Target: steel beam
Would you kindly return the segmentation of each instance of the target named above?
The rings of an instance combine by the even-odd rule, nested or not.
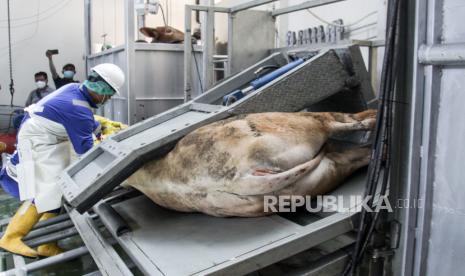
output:
[[[66,213],[57,216],[53,218],[48,219],[43,221],[39,221],[34,227],[34,230],[40,228],[45,227],[62,222],[68,220],[69,220],[69,215]]]
[[[136,35],[135,30],[135,17],[134,12],[135,8],[134,6],[135,4],[133,0],[126,0],[124,3],[126,8],[124,9],[125,27],[125,46],[126,78],[127,96],[128,118],[128,124],[131,125],[136,123],[136,104],[135,97],[136,93],[135,88],[135,77],[136,73],[135,54],[135,39]]]
[[[127,266],[112,246],[108,240],[103,237],[95,223],[87,214],[81,215],[75,210],[67,210],[81,237],[97,265],[102,275],[119,275],[124,276],[129,275],[133,275]]]
[[[70,228],[74,226],[72,222],[73,221],[68,220],[45,227],[40,228],[38,229],[30,232],[23,240],[30,240],[43,236]]]
[[[191,72],[192,48],[192,37],[191,33],[192,23],[192,14],[193,6],[187,5],[185,7],[185,21],[184,44],[184,102],[188,102],[191,98],[192,85],[191,80]]]
[[[14,254],[13,256],[13,260],[14,266],[15,268],[11,270],[11,274],[9,275],[22,276],[26,276],[27,274],[26,265],[24,257]]]
[[[465,65],[465,43],[454,43],[452,44],[447,44],[421,45],[418,54],[418,58],[420,63],[426,65]]]
[[[78,258],[88,253],[87,247],[83,246],[63,253],[58,255],[43,259],[27,264],[23,264],[22,266],[3,272],[2,275],[7,276],[17,275],[21,275],[21,274],[25,275],[31,272],[46,268],[46,267]],[[20,256],[14,255],[14,259],[15,261]],[[15,264],[16,266],[16,261]]]
[[[343,1],[347,1],[345,0],[313,0],[311,1],[307,1],[303,3],[296,5],[280,9],[278,9],[272,12],[271,13],[272,16],[278,16],[302,10],[316,7],[325,5],[339,2]]]
[[[198,11],[202,11],[206,12],[211,9],[213,9],[214,12],[226,13],[230,13],[231,11],[231,9],[229,8],[212,6],[204,5],[185,5],[186,9],[188,8],[192,10]]]
[[[34,226],[33,231],[32,231],[26,236],[25,240],[34,238],[43,235],[61,230],[72,226],[72,224],[69,220],[69,218],[68,214],[64,214],[44,221],[41,221]],[[4,232],[0,232],[0,236],[2,236]],[[10,221],[9,217],[6,221]],[[6,224],[0,226],[6,226],[7,222]]]
[[[202,60],[202,75],[203,91],[200,91],[203,93],[213,86],[214,81],[213,77],[214,69],[213,58],[215,47],[214,27],[215,25],[215,12],[213,6],[207,10],[207,11],[204,17],[205,23],[202,27],[202,49],[203,53]]]
[[[41,236],[37,238],[26,241],[26,244],[30,247],[36,247],[40,245],[49,243],[64,239],[70,237],[78,235],[78,231],[74,228],[69,228],[58,232],[43,236]]]
[[[256,1],[251,1],[246,3],[231,7],[231,13],[233,13],[245,10],[263,5],[274,2],[278,1],[276,0],[254,0]]]
[[[91,43],[92,43],[91,38],[92,37],[91,32],[91,15],[92,13],[90,0],[85,0],[84,3],[84,34],[86,38],[85,49],[86,56],[85,61],[85,67],[89,72],[88,63],[88,57],[92,54],[92,50]]]

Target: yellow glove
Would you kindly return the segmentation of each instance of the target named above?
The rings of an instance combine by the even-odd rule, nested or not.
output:
[[[94,119],[100,123],[102,132],[101,139],[102,140],[106,138],[106,137],[110,135],[118,132],[128,127],[128,126],[120,122],[112,121],[104,117],[98,115],[94,115]],[[97,140],[93,142],[95,143],[93,144],[97,144],[101,141]]]

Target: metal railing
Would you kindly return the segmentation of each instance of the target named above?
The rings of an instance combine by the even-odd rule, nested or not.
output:
[[[214,63],[214,51],[215,47],[214,42],[214,13],[227,13],[230,17],[236,13],[278,1],[279,0],[256,0],[231,7],[225,7],[202,5],[185,5],[185,23],[184,56],[184,100],[188,102],[191,98],[192,83],[191,79],[192,43],[192,11],[207,12],[204,30],[206,34],[202,34],[202,49],[203,47],[202,73],[201,77],[205,92],[209,88],[214,84],[214,79],[213,74],[215,70]],[[311,0],[300,4],[275,10],[270,12],[270,16],[275,17],[311,8],[330,4],[347,0]],[[230,72],[231,62],[228,62],[227,67],[225,70],[227,76]],[[228,27],[228,32],[231,30]]]

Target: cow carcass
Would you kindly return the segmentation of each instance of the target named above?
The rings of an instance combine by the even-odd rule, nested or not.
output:
[[[185,212],[200,212],[215,216],[235,216],[250,217],[268,215],[264,208],[264,195],[291,195],[312,196],[324,194],[335,188],[350,174],[369,163],[370,151],[369,147],[354,147],[343,150],[335,150],[326,145],[330,136],[343,132],[373,129],[376,119],[376,111],[368,110],[354,114],[348,114],[331,112],[323,113],[300,112],[296,113],[261,113],[236,116],[207,125],[192,132],[179,141],[173,150],[164,157],[147,163],[127,180],[127,184],[142,192],[156,203],[167,208]]]
[[[152,43],[182,43],[184,40],[184,33],[179,30],[172,27],[167,26],[164,26],[160,27],[152,28],[148,27],[144,27],[140,28],[140,32],[146,36],[152,38],[151,44]]]

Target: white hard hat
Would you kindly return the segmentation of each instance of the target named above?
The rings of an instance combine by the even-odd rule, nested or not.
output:
[[[115,92],[119,94],[119,92],[123,85],[125,81],[125,77],[123,71],[117,65],[109,63],[105,63],[94,66],[91,70],[95,72],[109,84],[115,91]]]

